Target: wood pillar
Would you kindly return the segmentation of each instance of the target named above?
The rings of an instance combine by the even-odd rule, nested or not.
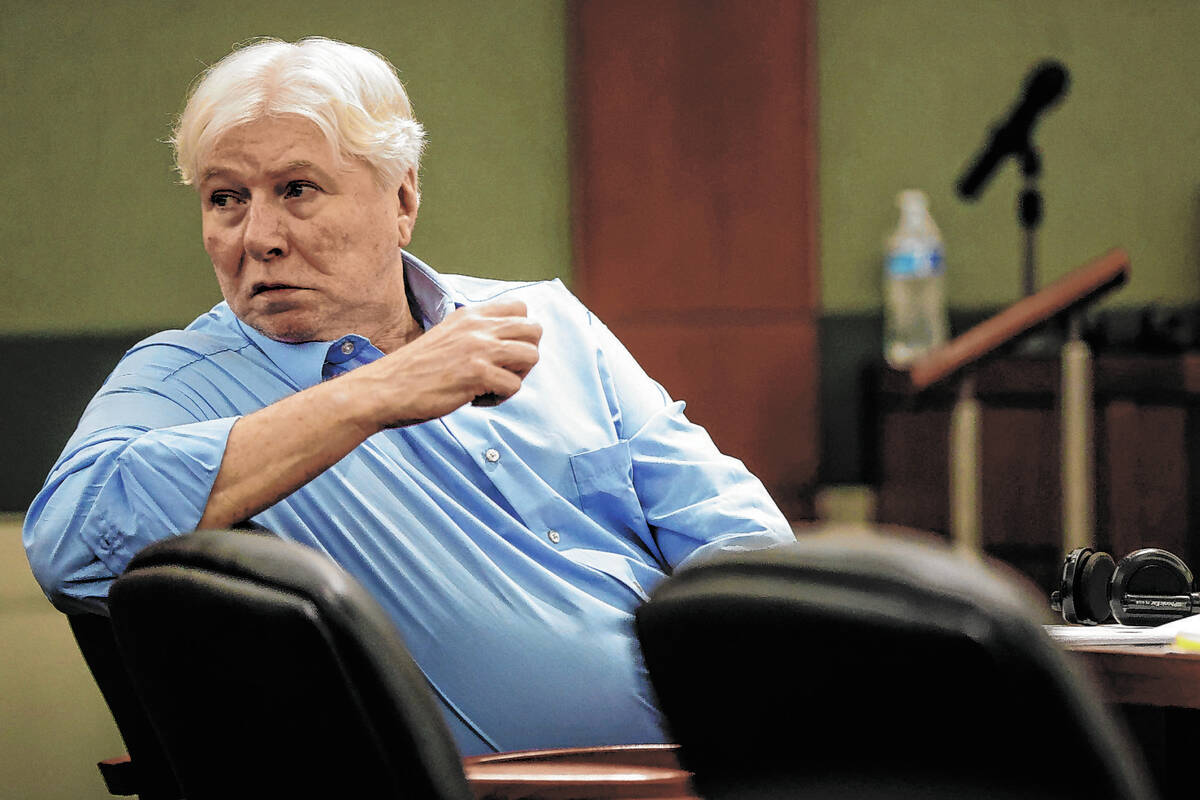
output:
[[[764,482],[791,519],[811,517],[819,447],[817,349],[818,298],[815,3],[810,0],[662,0],[582,0],[571,5],[569,34],[572,118],[573,239],[577,291],[673,397],[687,401],[688,417],[706,427],[722,450],[743,460]]]

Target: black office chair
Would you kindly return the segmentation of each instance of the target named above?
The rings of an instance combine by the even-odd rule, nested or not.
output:
[[[413,797],[462,800],[472,798],[458,752],[425,679],[405,649],[390,619],[359,585],[328,558],[308,548],[264,534],[223,531],[198,531],[156,543],[138,554],[110,590],[109,605],[116,637],[127,669],[187,799],[247,797]]]
[[[108,706],[127,749],[127,754],[106,759],[97,763],[108,792],[120,796],[136,796],[143,800],[181,800],[183,795],[144,708],[131,683],[120,655],[109,618],[100,614],[79,614],[68,615],[69,625],[83,656]]]
[[[662,583],[637,613],[636,624],[646,664],[685,768],[692,770],[698,793],[707,798],[1036,798],[1147,798],[1153,796],[1140,756],[1092,687],[1045,634],[1032,594],[1008,575],[930,543],[892,536],[824,532],[766,552],[728,553],[679,572]]]

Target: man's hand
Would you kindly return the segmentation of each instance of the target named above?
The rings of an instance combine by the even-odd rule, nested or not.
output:
[[[413,424],[441,417],[478,398],[483,404],[494,404],[506,400],[518,391],[523,380],[538,361],[538,346],[542,333],[542,326],[526,317],[527,309],[522,301],[500,301],[456,310],[441,323],[411,342],[371,364],[359,368],[339,379],[353,384],[355,392],[374,401],[370,406],[370,419],[379,429]]]

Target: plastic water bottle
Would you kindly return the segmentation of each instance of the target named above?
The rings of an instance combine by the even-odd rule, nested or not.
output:
[[[919,190],[905,190],[897,196],[900,218],[897,227],[888,240],[884,271],[884,357],[892,367],[903,368],[947,340],[949,328],[945,289],[943,242],[939,229],[929,214],[927,196]]]

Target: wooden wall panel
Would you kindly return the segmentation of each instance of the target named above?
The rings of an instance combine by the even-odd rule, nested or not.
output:
[[[571,5],[572,180],[576,286],[581,296],[674,396],[689,401],[689,416],[709,429],[719,446],[752,465],[793,519],[808,516],[819,451],[817,397],[816,84],[815,21],[812,1],[764,0],[751,5],[733,0],[664,1],[586,0]]]
[[[1167,549],[1185,559],[1189,557],[1189,505],[1188,501],[1190,462],[1194,452],[1186,449],[1188,408],[1121,398],[1109,404],[1103,411],[1107,445],[1103,465],[1105,487],[1109,490],[1099,498],[1106,506],[1108,523],[1107,542],[1117,560],[1140,547],[1157,547]]]
[[[985,467],[981,482],[981,529],[987,532],[987,544],[995,550],[1023,546],[1034,546],[1057,552],[1062,540],[1061,514],[1044,514],[1045,509],[1061,509],[1060,450],[1059,421],[1052,397],[1044,395],[1046,406],[1036,403],[1001,405],[1002,401],[990,400],[983,409],[980,428],[980,457]]]
[[[1098,355],[1094,361],[1094,410],[1095,546],[1119,559],[1141,547],[1161,547],[1178,555],[1195,570],[1200,560],[1200,417],[1200,354],[1178,355]],[[1022,570],[1048,593],[1060,580],[1063,554],[1060,452],[1059,363],[1054,359],[996,358],[984,362],[975,373],[977,396],[983,408],[981,429],[982,493],[982,537],[985,550]],[[877,465],[878,521],[947,533],[949,528],[948,439],[953,383],[942,384],[915,396],[909,392],[907,375],[882,369],[874,391],[874,458]]]
[[[949,470],[946,455],[949,445],[949,408],[945,405],[913,407],[889,404],[880,411],[875,454],[881,479],[878,483],[877,519],[882,522],[945,534],[949,529],[950,520],[947,493]]]

